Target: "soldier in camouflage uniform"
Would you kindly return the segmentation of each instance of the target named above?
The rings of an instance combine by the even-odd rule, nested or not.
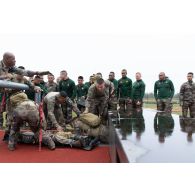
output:
[[[35,134],[35,140],[38,144],[39,140],[39,131],[41,127],[41,130],[44,125],[45,127],[44,123],[42,124],[40,124],[40,116],[38,106],[32,101],[28,100],[21,103],[19,103],[13,111],[13,125],[12,125],[9,137],[8,147],[11,151],[15,150],[15,147],[17,143],[17,135],[20,130],[20,128],[24,121],[28,123],[30,128]],[[43,144],[47,145],[49,149],[53,150],[54,148],[55,150],[55,144],[49,135],[43,130],[42,131],[42,140]],[[43,120],[44,122],[44,117]]]
[[[83,78],[84,77],[80,76],[78,78],[78,86],[77,84],[75,89],[76,97],[77,106],[82,113],[85,109],[85,100],[87,96],[88,91],[88,87],[87,86],[83,84]]]
[[[86,103],[86,108],[84,112],[84,113],[88,113],[88,112],[92,113],[101,117],[103,125],[104,124],[107,122],[108,107],[109,91],[106,87],[105,81],[101,78],[100,78],[98,79],[97,79],[96,83],[92,85],[89,89],[87,96]]]
[[[181,88],[180,89],[180,104],[182,107],[182,113],[183,117],[187,117],[188,113],[188,109],[189,109],[190,115],[191,118],[195,118],[195,84],[192,79],[193,79],[193,74],[191,71],[187,76],[188,81],[182,84]]]
[[[166,77],[164,72],[161,72],[159,75],[159,80],[155,82],[154,89],[154,96],[157,102],[157,110],[161,111],[170,112],[172,111],[172,99],[174,95],[174,86],[171,80],[170,80]]]
[[[78,116],[80,115],[80,111],[67,95],[67,93],[63,91],[59,92],[51,92],[47,94],[44,98],[44,109],[47,120],[50,120],[53,126],[58,130],[62,130],[65,128],[61,127],[66,124],[64,123],[68,123],[71,121],[72,117],[72,111],[74,111],[77,115]]]
[[[11,52],[7,52],[3,54],[3,59],[4,60],[0,61],[0,79],[11,79],[13,73],[25,76],[31,77],[35,75],[45,75],[49,74],[49,71],[43,71],[45,72],[34,71],[26,70],[19,68],[18,69],[15,65],[16,62],[14,54],[10,53]]]
[[[48,74],[48,81],[45,85],[45,86],[47,89],[48,94],[50,92],[58,92],[58,87],[57,83],[54,82],[55,77],[54,76],[53,74]]]
[[[105,84],[105,89],[109,95],[108,104],[114,97],[114,86],[113,82],[112,82],[108,80],[104,80]],[[102,73],[98,72],[100,73],[95,74],[94,81],[95,85],[97,81],[97,80],[101,78],[104,79],[102,77]]]
[[[49,71],[40,72],[36,71],[25,70],[21,68],[16,67],[15,64],[16,62],[14,54],[10,53],[11,52],[7,52],[3,54],[3,58],[0,62],[0,79],[7,79],[11,80],[13,78],[13,74],[21,75],[31,77],[35,75],[45,75],[49,73]],[[8,114],[9,112],[9,99],[7,104],[8,110],[6,107]],[[1,92],[2,92],[2,88],[0,91]]]
[[[110,72],[109,74],[109,78],[108,80],[113,83],[114,87],[113,95],[112,93],[109,101],[109,109],[114,110],[118,109],[117,108],[117,96],[118,82],[115,78],[115,74],[114,72]]]
[[[131,79],[127,77],[127,70],[125,69],[124,68],[121,72],[122,78],[118,80],[118,90],[117,95],[118,93],[118,99],[120,108],[120,112],[127,113],[131,114],[132,106],[132,81]]]
[[[68,72],[64,70],[60,72],[60,76],[61,80],[59,82],[59,92],[64,91],[66,92],[69,98],[70,98],[73,102],[75,98],[75,82],[68,77],[67,73]]]
[[[141,78],[141,73],[137,72],[136,75],[136,80],[133,84],[133,89],[132,94],[133,100],[132,105],[133,103],[133,108],[137,109],[142,108],[143,104],[143,99],[145,92],[145,84]]]

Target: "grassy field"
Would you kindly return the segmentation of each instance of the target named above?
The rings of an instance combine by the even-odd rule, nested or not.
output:
[[[148,100],[144,100],[144,104],[143,107],[146,108],[155,109],[156,110],[157,109],[155,100],[153,99],[146,99]],[[178,100],[173,100],[173,108],[172,113],[176,114],[181,115],[181,108],[179,104],[178,105]]]

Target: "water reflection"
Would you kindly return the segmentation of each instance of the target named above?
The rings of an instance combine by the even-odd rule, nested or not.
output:
[[[145,131],[145,123],[143,115],[143,110],[141,109],[136,109],[138,110],[134,110],[125,114],[124,111],[120,116],[121,118],[119,127],[121,135],[122,135],[122,140],[126,140],[128,135],[131,135],[132,133],[132,131],[136,133],[136,139],[139,141],[141,138],[142,133]]]
[[[166,142],[165,141],[165,137],[170,136],[172,133],[174,129],[174,120],[171,114],[169,113],[161,112],[157,112],[154,118],[154,130],[156,134],[157,134],[159,138],[159,142],[162,143]]]
[[[187,133],[187,141],[189,142],[193,142],[193,138],[192,135],[195,131],[195,119],[193,118],[183,118],[181,115],[179,118],[180,123],[181,131]]]
[[[143,115],[143,110],[139,109],[138,110],[134,110],[133,112],[132,119],[132,128],[135,133],[136,133],[136,137],[137,141],[140,141],[141,140],[141,136],[142,134],[145,130],[145,121]]]
[[[132,118],[124,118],[120,120],[120,132],[122,136],[122,140],[126,140],[127,139],[127,135],[131,135],[132,133]],[[125,117],[124,115],[123,117]]]

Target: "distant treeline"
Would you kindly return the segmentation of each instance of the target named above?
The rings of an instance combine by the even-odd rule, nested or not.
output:
[[[143,99],[144,103],[151,104],[156,104],[156,102],[154,98],[154,93],[145,93],[144,100]],[[172,103],[175,104],[179,104],[179,93],[178,93],[174,95]]]
[[[150,99],[153,98],[154,98],[154,93],[150,92],[152,93],[145,93],[144,98],[145,99],[149,99],[150,97]],[[179,93],[177,93],[174,95],[174,99],[179,99]]]

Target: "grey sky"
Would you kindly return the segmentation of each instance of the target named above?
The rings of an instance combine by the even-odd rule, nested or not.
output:
[[[6,51],[12,51],[16,56],[17,66],[22,65],[29,69],[44,70],[48,70],[55,74],[56,78],[61,70],[67,70],[70,78],[74,79],[76,82],[78,75],[83,75],[86,82],[90,75],[97,72],[102,72],[104,78],[108,78],[109,71],[115,71],[117,80],[121,77],[120,73],[123,68],[127,68],[128,75],[134,82],[135,78],[135,73],[138,71],[142,73],[146,86],[146,91],[149,92],[153,91],[154,82],[158,79],[158,74],[160,71],[164,71],[174,83],[177,92],[179,91],[179,87],[186,79],[186,73],[190,71],[194,72],[195,56],[194,57],[195,47],[195,36],[169,35],[155,35],[151,36],[147,35],[130,36],[122,35],[120,36],[108,35],[36,35],[19,35],[5,35],[0,36],[0,44],[1,42],[0,55],[1,55]]]

